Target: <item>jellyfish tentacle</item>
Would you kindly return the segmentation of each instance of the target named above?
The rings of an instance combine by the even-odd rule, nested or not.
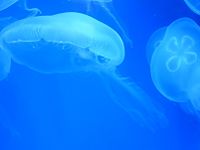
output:
[[[40,9],[36,8],[26,8],[26,10],[30,12],[29,16],[34,17],[35,16],[43,14],[42,13]]]
[[[26,0],[21,0],[20,3],[20,4],[24,9],[30,13],[29,16],[32,17],[42,14],[41,10],[37,8],[29,8],[27,5],[27,4]]]
[[[91,5],[92,1],[88,1],[86,5],[86,10],[88,14],[91,10],[91,7],[92,3]]]
[[[133,43],[129,36],[128,36],[126,31],[124,29],[120,23],[114,15],[108,8],[106,3],[100,2],[98,2],[100,6],[104,9],[107,14],[108,12],[108,14],[114,21],[118,27],[121,32],[124,39],[130,46],[131,47],[133,47]]]
[[[123,77],[122,77],[118,75],[114,72],[107,72],[109,73],[103,72],[105,73],[98,73],[101,77],[111,99],[124,110],[130,115],[130,117],[142,126],[149,128],[150,130],[154,130],[156,126],[164,126],[167,124],[167,120],[162,112],[158,110],[158,108],[154,105],[152,100],[148,94],[135,83],[131,82]]]

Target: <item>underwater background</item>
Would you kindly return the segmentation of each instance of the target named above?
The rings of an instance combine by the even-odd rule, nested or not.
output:
[[[131,81],[135,82],[143,88],[152,98],[155,104],[159,105],[160,110],[165,114],[167,121],[163,126],[155,126],[154,131],[142,126],[132,119],[126,112],[110,99],[109,95],[99,78],[91,73],[59,74],[43,74],[32,70],[26,67],[13,62],[10,73],[6,79],[0,82],[0,150],[200,150],[200,123],[198,117],[187,112],[177,103],[168,100],[159,93],[152,82],[149,66],[146,54],[146,46],[149,38],[155,30],[161,27],[166,26],[175,20],[182,17],[190,17],[200,24],[199,20],[200,16],[193,13],[186,5],[183,0],[170,0],[166,1],[160,0],[113,0],[111,8],[114,12],[114,14],[129,36],[133,43],[132,47],[127,45],[125,49],[126,53],[124,62],[117,68],[122,75],[129,77]],[[37,7],[42,11],[42,15],[51,15],[71,11],[86,13],[86,5],[74,3],[67,0],[59,0],[55,1],[47,0],[27,0],[28,7]],[[90,15],[115,29],[120,33],[115,23],[105,11],[97,5],[92,5],[89,14]],[[20,8],[16,3],[0,13],[0,17],[12,17],[18,20],[27,17],[27,12]],[[9,24],[10,20],[1,22],[1,28]]]

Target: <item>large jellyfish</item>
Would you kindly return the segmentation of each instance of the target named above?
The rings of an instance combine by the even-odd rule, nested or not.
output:
[[[0,3],[0,11],[2,11],[6,9],[16,3],[19,3],[23,8],[24,9],[29,12],[30,12],[30,16],[35,16],[40,13],[42,12],[37,8],[28,8],[27,5],[26,0],[1,0]]]
[[[132,118],[144,125],[148,125],[150,128],[154,127],[164,120],[164,116],[153,103],[151,98],[139,87],[135,84],[131,84],[124,78],[117,74],[116,67],[122,63],[125,55],[124,44],[117,32],[116,32],[111,28],[103,23],[87,15],[74,12],[68,12],[49,16],[43,16],[27,18],[16,22],[6,27],[0,34],[1,44],[11,55],[13,60],[17,63],[42,73],[62,73],[85,72],[92,72],[96,74],[101,78],[104,85],[113,100],[132,116]]]
[[[132,41],[129,36],[120,23],[114,14],[113,14],[115,10],[112,4],[113,2],[113,0],[67,0],[71,2],[73,1],[74,2],[85,3],[87,7],[87,10],[88,14],[91,10],[92,3],[93,4],[95,5],[96,4],[102,8],[103,8],[103,9],[113,20],[116,24],[121,33],[123,38],[126,42],[128,45],[132,47],[133,46],[132,43],[133,45]]]
[[[168,99],[176,102],[193,104],[192,105],[195,111],[200,110],[200,63],[199,59],[200,51],[199,52],[200,44],[200,28],[192,19],[188,18],[182,18],[175,21],[167,27],[165,34],[158,47],[157,47],[152,55],[150,66],[152,79],[157,89]]]
[[[200,1],[198,0],[184,0],[187,6],[195,13],[199,15],[200,15]]]

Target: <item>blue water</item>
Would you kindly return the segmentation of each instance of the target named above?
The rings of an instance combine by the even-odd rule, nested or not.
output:
[[[160,94],[152,82],[146,54],[146,48],[147,42],[152,33],[160,27],[167,26],[175,20],[182,17],[190,17],[200,24],[198,15],[194,14],[185,4],[183,0],[170,0],[166,1],[152,0],[147,1],[143,0],[132,1],[128,0],[113,0],[112,6],[108,8],[114,11],[114,14],[130,38],[133,42],[132,48],[126,41],[126,54],[124,62],[118,68],[119,72],[125,76],[129,77],[144,89],[152,98],[153,103],[159,107],[159,111],[164,114],[167,119],[161,126],[155,126],[153,131],[146,127],[141,125],[136,121],[131,118],[127,112],[113,102],[99,77],[91,73],[53,74],[45,74],[34,71],[22,65],[12,62],[11,70],[8,76],[5,80],[0,81],[0,150],[196,150],[200,149],[200,125],[199,118],[195,115],[191,114],[178,103],[170,101]],[[93,5],[88,13],[86,5],[68,2],[67,0],[60,0],[56,1],[46,0],[27,0],[28,7],[37,7],[42,11],[42,15],[50,15],[70,11],[74,11],[87,13],[110,26],[121,34],[121,32],[117,25],[103,9],[97,5]],[[1,28],[16,20],[24,19],[29,13],[25,11],[16,3],[0,13],[0,17],[12,17],[12,19],[1,23]]]

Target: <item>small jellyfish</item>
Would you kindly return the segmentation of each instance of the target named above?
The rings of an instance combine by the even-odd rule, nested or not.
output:
[[[138,86],[132,83],[132,85],[124,78],[119,75],[116,70],[117,66],[123,62],[125,55],[124,45],[122,40],[118,33],[108,26],[101,22],[87,15],[74,12],[69,12],[48,16],[43,16],[27,18],[9,25],[2,30],[0,37],[2,45],[11,55],[13,60],[17,63],[39,72],[48,74],[57,73],[89,72],[93,72],[101,78],[104,85],[112,99],[126,111],[135,119],[139,122],[139,120],[150,127],[156,127],[154,125],[161,122],[160,121],[164,118],[162,114],[153,103],[151,98]]]
[[[199,15],[200,15],[200,1],[198,0],[184,0],[187,6],[195,13]]]
[[[123,38],[130,47],[134,46],[133,45],[132,41],[129,36],[120,23],[114,14],[113,14],[115,10],[112,4],[113,2],[113,0],[69,0],[67,1],[85,3],[87,7],[87,13],[88,13],[92,10],[91,8],[92,4],[96,4],[102,8],[103,8],[103,9],[112,19],[116,24],[121,33]]]
[[[11,60],[11,56],[4,50],[0,48],[0,80],[1,80],[5,79],[8,75],[10,71]]]
[[[199,79],[200,73],[200,63],[199,59],[200,53],[199,49],[200,47],[200,28],[192,19],[188,18],[182,18],[177,20],[170,24],[167,28],[164,36],[159,45],[152,54],[150,66],[152,79],[156,87],[160,93],[170,100],[177,102],[186,103],[192,103],[194,110],[200,110],[200,77]]]
[[[1,0],[0,3],[0,11],[2,11],[6,9],[16,3],[19,3],[23,8],[24,9],[29,12],[30,12],[30,16],[36,16],[36,15],[41,13],[41,11],[37,8],[28,8],[27,5],[26,0]]]

